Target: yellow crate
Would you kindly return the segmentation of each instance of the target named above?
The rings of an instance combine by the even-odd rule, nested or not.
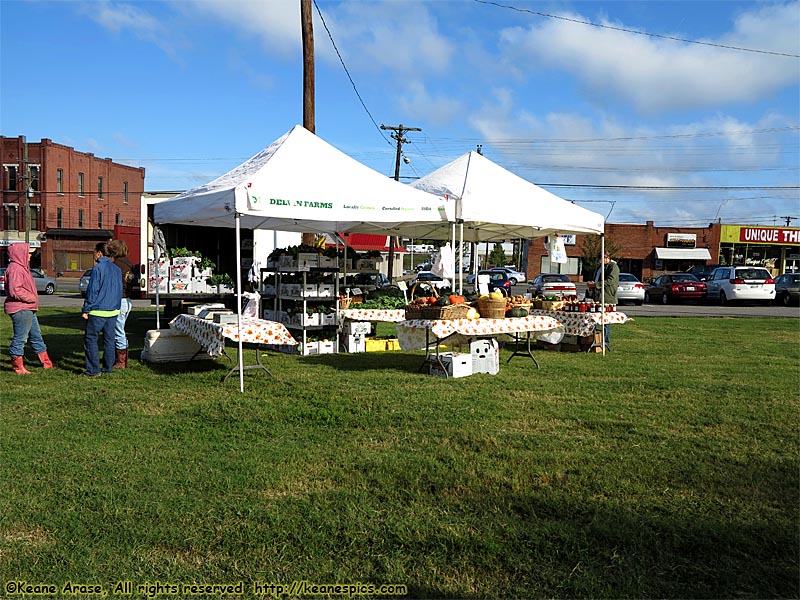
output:
[[[397,351],[401,350],[400,344],[398,339],[387,339],[386,342],[386,350],[389,351]]]
[[[374,339],[366,338],[365,341],[365,347],[367,352],[386,351],[386,339]]]

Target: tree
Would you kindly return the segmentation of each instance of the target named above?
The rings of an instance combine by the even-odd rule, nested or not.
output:
[[[507,262],[506,255],[504,251],[501,243],[495,243],[487,259],[488,265],[492,265],[500,267],[504,266]]]
[[[582,238],[581,246],[582,258],[582,276],[585,281],[590,281],[594,279],[594,275],[597,269],[601,264],[601,240],[600,236],[588,235]],[[605,249],[613,259],[622,247],[606,237],[605,244]]]

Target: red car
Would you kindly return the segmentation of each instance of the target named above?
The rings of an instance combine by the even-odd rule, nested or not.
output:
[[[695,275],[688,273],[675,273],[662,275],[651,281],[645,289],[645,302],[667,304],[671,302],[690,300],[704,300],[707,295],[706,283],[699,280]]]

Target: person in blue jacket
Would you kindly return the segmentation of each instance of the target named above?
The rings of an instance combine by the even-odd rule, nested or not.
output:
[[[122,275],[120,269],[112,263],[108,257],[106,243],[98,243],[95,248],[95,265],[92,270],[82,310],[82,317],[87,321],[84,338],[85,368],[84,375],[93,377],[101,374],[99,355],[99,335],[103,334],[103,373],[112,373],[115,360],[115,346],[116,324],[120,309],[122,294]]]

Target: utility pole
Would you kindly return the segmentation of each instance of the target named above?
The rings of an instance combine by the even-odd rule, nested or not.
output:
[[[311,0],[300,0],[303,56],[303,126],[309,131],[315,134],[315,85],[314,52],[313,22],[312,17]],[[302,244],[313,245],[315,233],[303,232],[302,237]]]
[[[395,172],[394,179],[399,182],[400,165],[402,150],[402,144],[409,141],[402,136],[409,131],[421,131],[421,128],[409,127],[405,127],[401,124],[395,127],[381,124],[379,129],[392,131],[391,137],[397,141],[396,151]],[[388,271],[387,276],[391,284],[393,281],[394,248],[396,243],[396,236],[390,236],[389,242],[388,265]]]
[[[789,227],[791,222],[794,218],[795,217],[788,216],[784,217],[780,217],[786,219],[786,226]]]

